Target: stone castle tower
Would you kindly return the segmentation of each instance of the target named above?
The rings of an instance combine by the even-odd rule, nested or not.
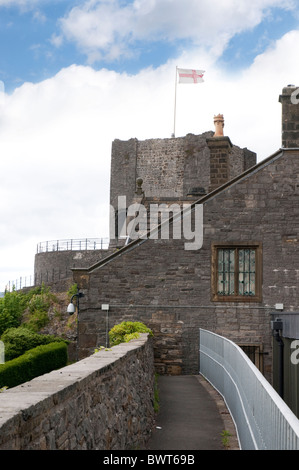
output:
[[[115,140],[112,144],[110,192],[110,203],[112,207],[117,209],[115,213],[120,221],[120,215],[117,211],[119,196],[126,196],[127,207],[137,201],[146,205],[152,202],[170,205],[174,203],[190,203],[214,190],[256,164],[256,154],[246,148],[241,148],[232,144],[231,140],[223,134],[224,122],[224,116],[219,114],[214,117],[215,132],[209,131],[199,135],[189,134],[184,137],[175,138],[139,140],[135,138],[127,141]],[[118,240],[116,245],[122,245],[125,241]]]
[[[133,137],[127,141],[115,140],[112,144],[110,186],[110,206],[116,209],[114,214],[115,220],[114,228],[116,236],[110,242],[108,249],[77,249],[73,248],[60,251],[54,248],[40,251],[36,254],[34,271],[35,285],[39,285],[43,282],[47,285],[54,285],[56,290],[66,290],[72,280],[72,268],[89,266],[111,253],[117,248],[125,244],[125,238],[118,238],[119,221],[128,223],[126,216],[126,208],[134,202],[142,203],[146,208],[152,203],[163,204],[167,206],[174,204],[192,203],[256,164],[256,154],[246,148],[241,148],[233,144],[228,137],[224,135],[224,120],[223,115],[219,114],[214,117],[215,132],[209,131],[199,135],[189,134],[184,137],[174,137],[162,139],[150,139],[141,141]],[[118,213],[118,196],[126,196],[126,207],[123,214]]]

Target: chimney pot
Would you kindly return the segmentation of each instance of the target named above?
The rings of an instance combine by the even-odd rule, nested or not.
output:
[[[215,130],[214,137],[216,137],[223,136],[224,120],[223,114],[217,114],[219,115],[214,115],[214,120]]]

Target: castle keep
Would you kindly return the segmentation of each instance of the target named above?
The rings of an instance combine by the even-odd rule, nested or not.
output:
[[[216,128],[215,133],[210,131],[200,135],[189,134],[184,137],[164,139],[152,139],[141,141],[134,139],[127,141],[114,140],[112,146],[110,192],[110,202],[113,207],[117,207],[117,196],[126,196],[129,203],[135,198],[136,188],[136,182],[138,178],[143,180],[142,188],[147,200],[170,201],[188,201],[197,199],[251,167],[256,163],[256,154],[246,149],[242,149],[232,144],[229,138],[222,135],[216,135],[217,123],[219,118],[223,121],[223,117],[218,115],[214,119]]]
[[[244,349],[268,379],[272,380],[272,349],[271,314],[279,308],[289,312],[298,312],[299,240],[298,208],[299,190],[299,106],[292,104],[290,100],[294,87],[285,87],[279,99],[282,105],[282,147],[263,161],[256,163],[256,154],[250,150],[236,146],[225,133],[223,115],[214,116],[215,130],[198,135],[189,134],[184,137],[165,139],[114,141],[112,145],[110,201],[115,210],[112,216],[116,235],[111,238],[109,250],[103,258],[94,259],[89,266],[77,263],[73,271],[73,282],[77,283],[84,296],[80,302],[79,345],[81,358],[88,355],[98,346],[106,344],[108,330],[115,324],[125,320],[142,321],[154,331],[155,367],[160,374],[181,374],[198,373],[198,328],[204,328],[220,334],[234,341]],[[134,202],[149,208],[151,204],[163,204],[166,208],[173,204],[189,204],[192,212],[201,204],[203,210],[203,244],[199,250],[184,250],[184,238],[119,237],[119,223],[127,220],[127,209]],[[117,209],[119,196],[125,196],[126,204],[121,215]],[[170,217],[169,225],[175,221]]]

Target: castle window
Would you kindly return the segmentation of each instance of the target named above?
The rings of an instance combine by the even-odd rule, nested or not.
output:
[[[261,301],[261,245],[258,243],[246,243],[212,244],[212,299],[215,301]]]

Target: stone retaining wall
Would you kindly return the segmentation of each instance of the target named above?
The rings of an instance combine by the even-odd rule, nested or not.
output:
[[[103,350],[67,367],[44,375],[24,384],[0,393],[0,450],[110,450],[143,449],[150,435],[154,422],[154,372],[152,340],[145,333],[137,339],[114,347],[110,350]]]
[[[111,252],[107,249],[96,249],[94,250],[76,250],[52,251],[37,253],[34,260],[34,285],[39,286],[43,284],[50,286],[57,292],[66,292],[72,284],[72,268],[78,267],[88,267],[92,265],[108,255]]]

